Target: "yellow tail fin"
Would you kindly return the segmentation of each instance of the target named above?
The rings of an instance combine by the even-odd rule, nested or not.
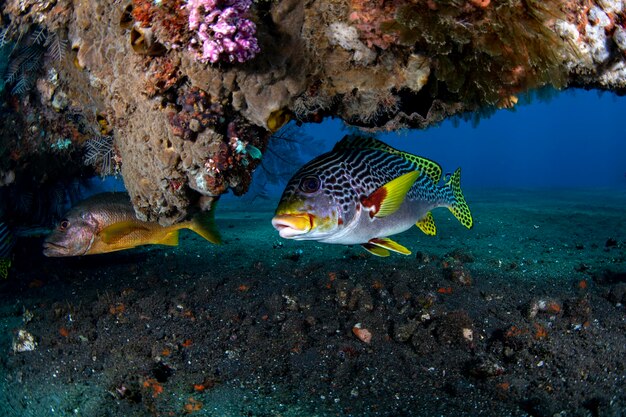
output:
[[[461,169],[459,167],[450,178],[446,184],[452,192],[454,200],[448,208],[453,214],[463,225],[469,229],[473,227],[473,219],[469,208],[461,191],[460,180]]]
[[[214,219],[215,206],[214,204],[210,211],[201,213],[197,215],[189,222],[188,222],[183,226],[193,231],[208,241],[215,244],[221,244],[222,242],[220,234],[216,227]]]

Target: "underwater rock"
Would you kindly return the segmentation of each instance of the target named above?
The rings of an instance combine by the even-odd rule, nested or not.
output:
[[[15,172],[10,170],[5,172],[0,172],[0,186],[4,186],[12,184],[15,180]]]
[[[32,351],[36,349],[37,343],[36,343],[33,335],[25,330],[20,329],[17,334],[13,341],[12,345],[12,349],[14,353],[18,353]]]
[[[353,333],[358,339],[367,344],[371,343],[372,335],[372,334],[367,328],[366,329],[362,323],[357,323],[353,326],[352,331]]]
[[[606,298],[613,303],[617,304],[626,305],[626,283],[619,283],[613,286],[612,286]]]
[[[501,375],[505,373],[505,369],[503,365],[493,358],[481,357],[470,363],[468,367],[469,374],[475,377],[482,379],[490,378],[495,377]]]
[[[395,329],[394,334],[394,340],[400,342],[404,342],[408,341],[415,332],[420,324],[420,322],[416,320],[410,320],[405,323],[400,325]]]
[[[564,304],[564,317],[576,328],[585,325],[589,325],[592,315],[592,308],[589,302],[586,298],[576,298],[578,299],[567,300]]]
[[[2,7],[1,39],[18,41],[24,33],[36,34],[41,47],[39,71],[33,72],[32,86],[37,86],[43,97],[40,107],[32,107],[27,85],[14,108],[31,108],[23,116],[17,110],[3,118],[32,119],[47,115],[47,107],[57,109],[59,130],[74,132],[69,116],[81,111],[93,131],[99,129],[95,114],[106,114],[123,178],[139,218],[171,225],[230,190],[239,195],[245,193],[258,159],[244,152],[250,145],[263,153],[271,133],[292,118],[300,122],[320,121],[334,115],[353,125],[372,130],[393,130],[409,127],[424,128],[461,113],[475,117],[517,105],[518,95],[543,86],[597,88],[626,93],[626,9],[618,0],[518,2],[492,1],[404,1],[352,0],[241,2],[214,10],[190,9],[184,0],[134,1],[98,0],[92,2],[9,0]],[[90,138],[86,131],[49,138],[52,143],[68,136],[71,144],[64,157]],[[66,59],[53,60],[44,49],[55,43],[62,52],[67,41],[71,47]],[[225,35],[219,43],[195,23],[201,18],[209,19],[213,29]],[[206,106],[220,105],[222,114],[209,120],[189,116],[206,113]],[[41,80],[53,69],[64,92],[59,92]],[[62,156],[58,149],[45,149],[53,158]],[[0,167],[8,166],[9,152],[4,152]],[[28,157],[11,163],[26,167]]]
[[[454,311],[433,320],[434,334],[437,341],[441,344],[456,346],[470,346],[473,339],[473,323],[466,311]]]
[[[538,314],[542,314],[550,316],[555,316],[560,315],[563,309],[561,304],[558,300],[550,298],[539,298],[531,301],[528,307],[527,314],[528,318],[532,319],[538,316]]]

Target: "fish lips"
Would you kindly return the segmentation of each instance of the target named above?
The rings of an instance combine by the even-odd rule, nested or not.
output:
[[[304,213],[300,214],[294,214],[276,215],[272,220],[272,226],[278,231],[280,236],[287,239],[294,238],[307,233],[312,229],[313,223],[313,216],[309,214]]]
[[[68,250],[67,248],[61,245],[56,244],[46,240],[43,244],[43,254],[48,257],[62,257],[67,256],[66,253]]]

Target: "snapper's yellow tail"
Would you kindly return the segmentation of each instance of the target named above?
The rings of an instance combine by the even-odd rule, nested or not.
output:
[[[452,194],[452,198],[448,207],[452,213],[460,222],[462,224],[469,229],[473,227],[473,219],[469,207],[466,202],[462,192],[460,182],[461,168],[458,168],[446,183],[445,185],[448,187]]]
[[[215,204],[210,211],[201,213],[197,215],[189,222],[188,222],[183,226],[193,231],[208,241],[215,244],[222,244],[222,239],[215,223],[214,217],[215,209]]]

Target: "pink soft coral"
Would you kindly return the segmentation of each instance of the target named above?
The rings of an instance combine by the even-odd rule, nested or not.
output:
[[[196,38],[192,39],[190,48],[197,53],[198,61],[215,63],[221,60],[231,62],[244,62],[254,57],[260,50],[256,37],[256,25],[250,20],[244,17],[251,5],[251,0],[189,0],[187,6],[189,13],[189,28],[197,33]]]

